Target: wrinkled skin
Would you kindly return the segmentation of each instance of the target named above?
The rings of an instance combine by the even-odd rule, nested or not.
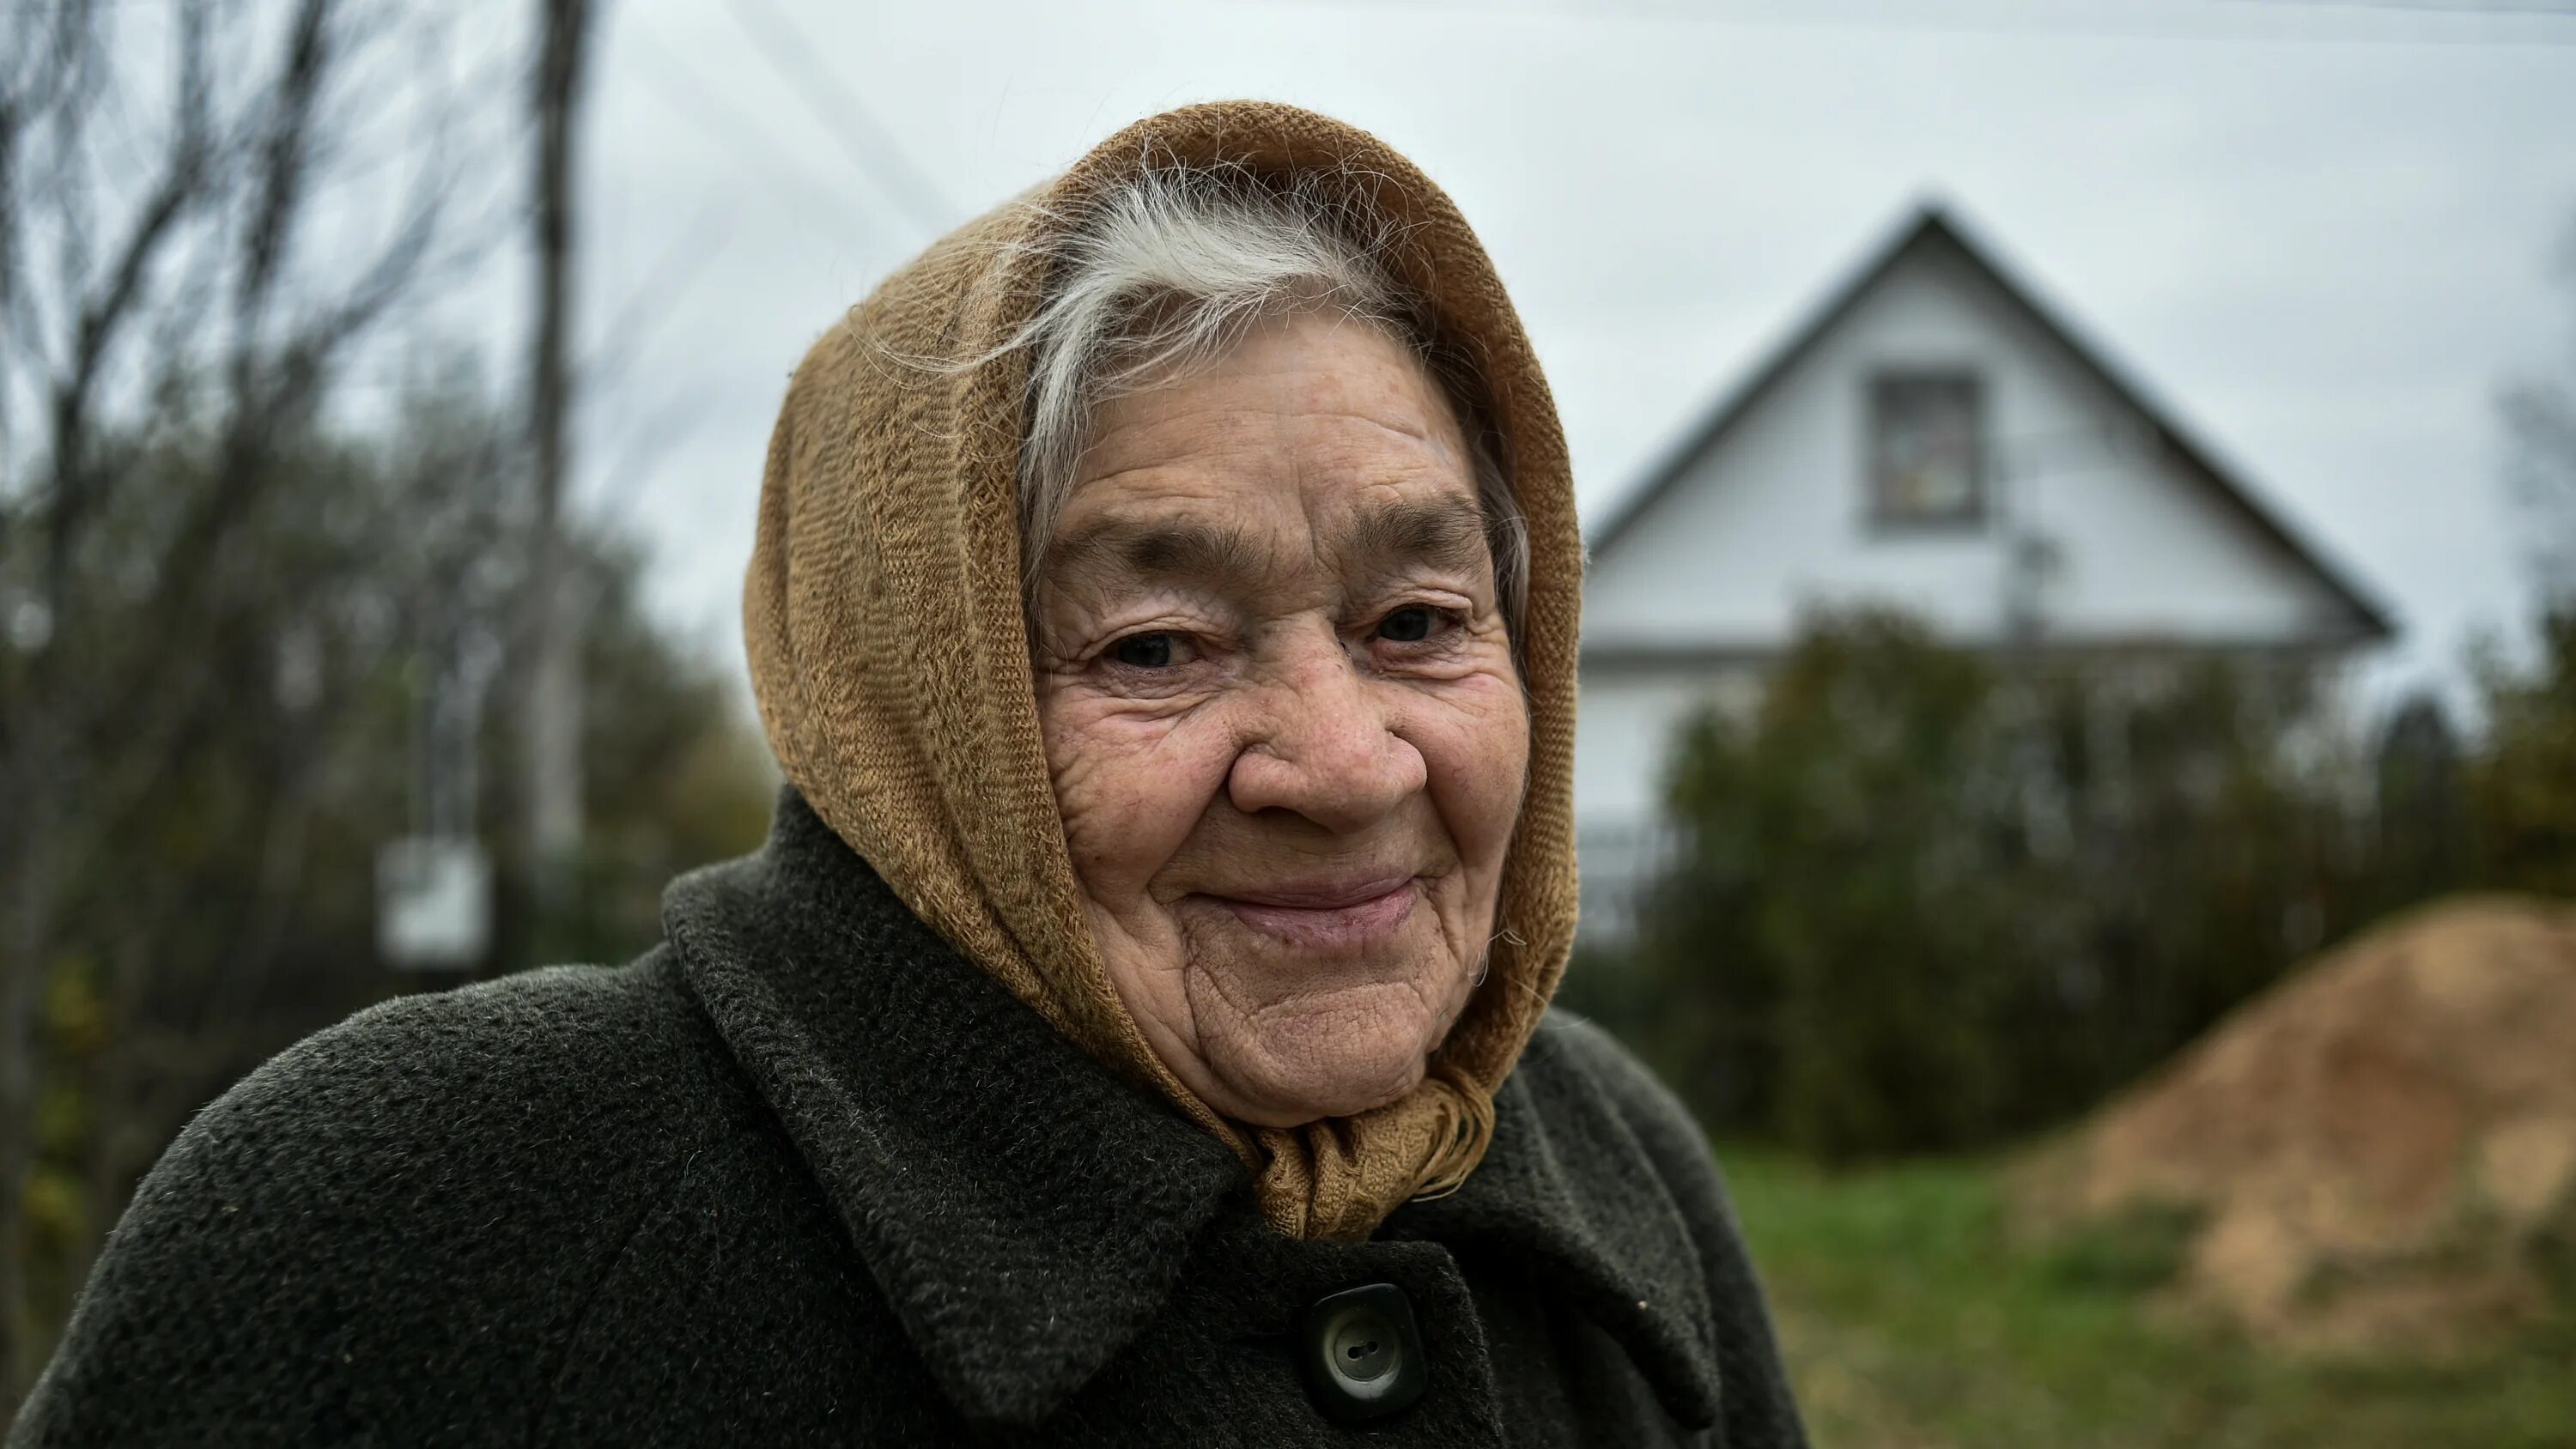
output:
[[[1263,325],[1211,364],[1104,402],[1033,594],[1033,650],[1044,743],[1075,871],[1109,977],[1152,1049],[1199,1098],[1237,1121],[1281,1128],[1378,1107],[1409,1093],[1480,979],[1528,764],[1528,722],[1459,428],[1436,383],[1405,349],[1367,325],[1306,315]]]

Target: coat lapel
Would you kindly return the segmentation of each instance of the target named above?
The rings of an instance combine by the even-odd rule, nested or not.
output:
[[[1169,1297],[1191,1240],[1247,1175],[1232,1153],[1205,1132],[1115,1079],[920,924],[880,879],[791,790],[783,793],[771,839],[759,854],[684,876],[665,895],[665,922],[695,994],[835,1206],[905,1331],[952,1402],[973,1418],[1025,1424],[1044,1417],[1127,1345]]]
[[[1564,1305],[1584,1314],[1621,1343],[1674,1419],[1701,1428],[1717,1419],[1720,1387],[1708,1271],[1683,1213],[1633,1130],[1570,1042],[1561,1019],[1551,1019],[1538,1033],[1497,1096],[1496,1137],[1483,1164],[1454,1195],[1408,1204],[1390,1220],[1389,1231],[1456,1243],[1477,1242],[1528,1261]]]

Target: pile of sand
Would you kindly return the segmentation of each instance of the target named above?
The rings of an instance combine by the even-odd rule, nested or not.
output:
[[[2032,1164],[2022,1201],[2038,1221],[2055,1225],[2180,1209],[2198,1223],[2175,1289],[2181,1301],[2218,1311],[2269,1342],[2344,1349],[2436,1348],[2515,1323],[2561,1292],[2576,1243],[2576,905],[2494,896],[2453,898],[2409,913],[2320,958],[2232,1015],[2163,1071],[2114,1102]]]

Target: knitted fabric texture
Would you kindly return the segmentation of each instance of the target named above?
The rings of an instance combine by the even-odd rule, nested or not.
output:
[[[1536,1027],[1565,964],[1577,911],[1570,791],[1582,550],[1567,456],[1548,387],[1490,259],[1446,196],[1404,158],[1361,130],[1281,104],[1227,103],[1171,111],[1120,131],[1055,181],[957,230],[889,279],[814,346],[794,376],[770,445],[745,599],[747,654],[768,738],[787,776],[820,815],[936,932],[1092,1056],[1154,1091],[1235,1150],[1252,1170],[1264,1218],[1291,1237],[1362,1238],[1407,1198],[1454,1189],[1481,1160],[1493,1132],[1493,1097]],[[1056,239],[1104,192],[1147,167],[1223,165],[1269,179],[1318,177],[1401,235],[1389,270],[1426,300],[1445,345],[1464,352],[1483,377],[1526,522],[1531,576],[1521,646],[1531,725],[1528,791],[1508,856],[1488,976],[1412,1094],[1374,1111],[1284,1131],[1229,1122],[1188,1090],[1150,1049],[1105,974],[1081,904],[1042,747],[1023,615],[1016,493],[1028,359],[1008,342],[1043,298]]]

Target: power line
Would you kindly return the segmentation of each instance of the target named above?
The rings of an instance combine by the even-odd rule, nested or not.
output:
[[[644,68],[666,95],[679,97],[684,107],[692,111],[696,130],[703,140],[740,160],[743,169],[759,177],[799,211],[815,204],[818,194],[828,197],[844,222],[861,235],[872,235],[880,229],[851,203],[845,188],[791,178],[780,171],[779,159],[794,153],[779,144],[754,118],[697,80],[689,68],[676,62],[638,26],[628,29],[651,64]],[[718,132],[729,129],[730,137]]]
[[[2150,10],[2144,6],[2038,7],[2029,4],[1908,6],[1843,3],[1799,5],[1682,0],[1286,0],[1330,10],[1447,14],[1489,22],[1498,17],[1568,21],[1602,20],[1772,29],[2190,43],[2235,42],[2254,44],[2576,45],[2575,5],[2525,0],[2211,0]],[[2375,13],[2375,22],[2358,28],[2328,23],[2335,11],[2355,22]],[[2267,11],[2273,23],[2246,23]]]
[[[2478,18],[2493,16],[2576,19],[2576,4],[2544,0],[2467,0],[2229,0],[2233,3],[2257,8],[2335,10],[2379,10]]]
[[[929,237],[943,233],[960,214],[926,173],[912,163],[899,141],[873,115],[855,93],[832,72],[815,61],[815,48],[769,0],[741,0],[727,10],[772,66],[794,85],[801,100],[862,172],[887,193]]]

